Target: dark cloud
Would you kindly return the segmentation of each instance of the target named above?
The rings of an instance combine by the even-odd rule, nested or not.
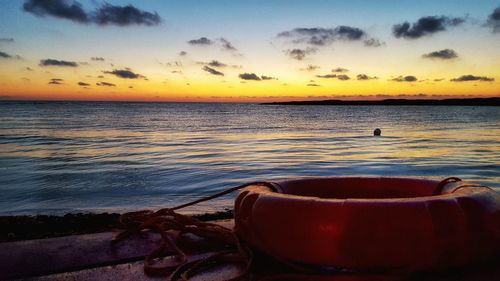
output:
[[[491,13],[493,14],[490,14],[486,23],[486,27],[487,26],[491,27],[493,32],[495,33],[499,33],[500,31],[500,7],[498,7]]]
[[[377,79],[379,78],[375,76],[371,77],[373,76],[369,76],[365,74],[358,74],[357,76],[357,80],[370,80]]]
[[[78,65],[77,63],[72,61],[68,61],[52,59],[43,59],[45,60],[41,60],[39,65],[42,66],[55,66],[72,67],[77,67]]]
[[[237,51],[237,50],[232,44],[232,43],[227,40],[223,38],[219,38],[218,40],[221,44],[222,45],[222,49],[228,51]]]
[[[213,41],[205,37],[202,37],[198,39],[195,39],[188,41],[189,44],[194,45],[212,45],[213,43]]]
[[[221,72],[213,68],[206,66],[205,65],[202,69],[205,71],[210,73],[211,74],[220,76],[224,76],[224,73]]]
[[[47,83],[50,84],[57,85],[64,84],[63,81],[65,80],[58,78],[53,78]]]
[[[78,82],[78,85],[83,87],[90,86],[90,84],[83,82]]]
[[[276,37],[285,38],[290,38],[293,43],[306,43],[311,45],[320,46],[328,45],[336,41],[359,41],[364,40],[365,46],[379,46],[383,44],[379,40],[369,37],[366,32],[359,28],[347,26],[338,26],[334,28],[322,28],[318,27],[312,28],[296,28],[292,30],[279,33]]]
[[[139,25],[143,25],[150,26],[157,25],[161,23],[161,18],[156,12],[152,13],[146,11],[142,11],[131,5],[123,6],[117,6],[111,5],[106,3],[102,6],[94,13],[93,18],[94,22],[100,25],[116,25],[120,26]]]
[[[444,78],[440,78],[432,80],[435,82],[439,82],[445,80]]]
[[[125,69],[115,69],[111,71],[103,71],[103,73],[107,74],[111,74],[121,78],[130,79],[146,79],[146,77],[140,74],[135,73],[129,69],[127,68]]]
[[[368,38],[363,41],[364,45],[368,47],[379,47],[385,45],[385,43],[380,41],[380,40],[373,38]]]
[[[209,62],[208,61],[207,65],[213,67],[225,67],[228,65],[216,60],[213,60]]]
[[[4,52],[0,51],[0,58],[12,58],[12,56],[11,55]]]
[[[115,87],[116,85],[112,83],[104,82],[99,82],[95,84],[98,86],[111,87]]]
[[[14,38],[0,38],[0,43],[10,43],[14,42]]]
[[[414,76],[410,75],[406,76],[399,76],[395,78],[391,79],[392,81],[399,82],[416,82],[417,80],[418,79]]]
[[[350,77],[348,75],[342,74],[341,75],[337,75],[337,78],[340,80],[344,80],[342,81],[349,80],[350,80]]]
[[[314,71],[320,68],[320,66],[314,65],[309,64],[306,68],[302,68],[299,70],[308,71]]]
[[[342,74],[327,74],[323,75],[316,75],[316,77],[321,78],[328,79],[332,79],[336,78],[336,79],[344,81],[349,80],[350,80],[350,77],[348,75]]]
[[[24,3],[23,8],[24,11],[28,12],[40,17],[49,16],[66,19],[77,22],[82,23],[90,23],[90,18],[86,11],[83,10],[82,6],[79,2],[75,1],[67,0],[29,0]]]
[[[451,79],[450,81],[454,82],[458,82],[475,81],[490,82],[495,81],[495,79],[491,77],[480,76],[470,75],[463,75],[459,77]]]
[[[454,50],[450,49],[445,49],[441,50],[432,52],[422,55],[423,58],[440,59],[445,59],[443,60],[458,58],[458,56],[456,52]]]
[[[22,57],[18,55],[11,55],[7,53],[0,51],[0,59],[13,59],[22,60]]]
[[[328,79],[333,78],[337,78],[337,75],[335,74],[328,74],[324,75],[316,75],[316,77],[321,78],[326,78]]]
[[[428,16],[420,18],[417,22],[412,24],[405,22],[401,24],[397,24],[393,26],[393,35],[397,38],[415,39],[441,31],[445,31],[448,27],[455,26],[462,24],[465,20],[465,18],[452,18],[444,16]]]
[[[321,85],[313,83],[309,83],[308,85],[307,83],[307,86],[312,87],[320,87]]]
[[[263,75],[261,77],[262,80],[279,80],[277,78]]]
[[[92,12],[85,11],[80,3],[74,0],[27,0],[23,6],[23,10],[40,17],[50,16],[70,20],[79,23],[89,24],[92,23],[100,25],[115,25],[119,26],[140,25],[157,25],[161,22],[161,18],[156,12],[152,13],[140,10],[131,5],[123,6],[117,6],[105,3]]]
[[[210,39],[205,37],[201,37],[201,38],[188,41],[189,44],[197,46],[208,46],[216,44],[220,46],[223,51],[224,51],[234,52],[238,50],[233,46],[231,42],[224,38],[220,38],[213,40]]]
[[[339,67],[333,69],[330,71],[337,73],[341,73],[348,72],[349,70],[345,68]]]
[[[33,71],[35,70],[29,67],[26,67],[25,70],[29,71]]]
[[[277,78],[272,77],[263,75],[259,77],[257,74],[253,73],[241,73],[243,74],[239,74],[239,78],[245,80],[252,80],[256,81],[269,80],[277,80]]]
[[[308,55],[316,52],[318,50],[315,48],[307,48],[305,49],[291,49],[283,51],[290,57],[290,58],[298,60],[302,60]]]
[[[106,60],[102,57],[91,57],[91,60],[94,61],[104,61]]]
[[[181,51],[180,53],[179,51],[179,56],[186,56],[187,54],[187,52],[185,51]]]

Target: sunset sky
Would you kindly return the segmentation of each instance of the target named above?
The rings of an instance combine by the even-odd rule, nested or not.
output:
[[[139,1],[28,0],[26,1],[0,1],[0,100],[87,100],[260,102],[265,101],[317,99],[377,99],[395,96],[409,98],[428,98],[478,96],[500,96],[500,4],[499,0],[463,1],[284,1],[223,1],[219,0]]]

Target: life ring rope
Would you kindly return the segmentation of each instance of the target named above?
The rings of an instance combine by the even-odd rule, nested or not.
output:
[[[460,178],[456,177],[448,177],[439,182],[435,190],[433,195],[436,195],[441,194],[442,191],[445,186],[450,183],[454,182],[458,182],[462,181]]]

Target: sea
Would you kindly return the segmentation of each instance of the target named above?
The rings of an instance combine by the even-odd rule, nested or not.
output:
[[[138,103],[116,102],[6,102],[0,102],[0,215],[85,213],[90,212],[122,212],[170,207],[209,195],[246,182],[304,177],[327,176],[390,176],[441,179],[452,176],[489,186],[500,192],[500,107],[452,106],[343,106],[275,105],[220,103]],[[213,212],[232,208],[235,193],[183,210],[187,213]],[[374,128],[381,128],[381,137],[373,136]]]

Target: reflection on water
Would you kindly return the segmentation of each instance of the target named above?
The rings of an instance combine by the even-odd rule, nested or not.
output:
[[[500,189],[500,111],[495,107],[423,107],[401,106],[273,106],[238,104],[69,103],[63,102],[41,103],[19,103],[4,102],[0,106],[0,213],[62,213],[70,211],[120,211],[169,206],[187,201],[244,182],[302,176],[355,175],[412,176],[437,178],[456,176]],[[232,196],[194,208],[190,212],[209,211],[232,206]],[[382,137],[372,137],[374,127],[382,128]]]

